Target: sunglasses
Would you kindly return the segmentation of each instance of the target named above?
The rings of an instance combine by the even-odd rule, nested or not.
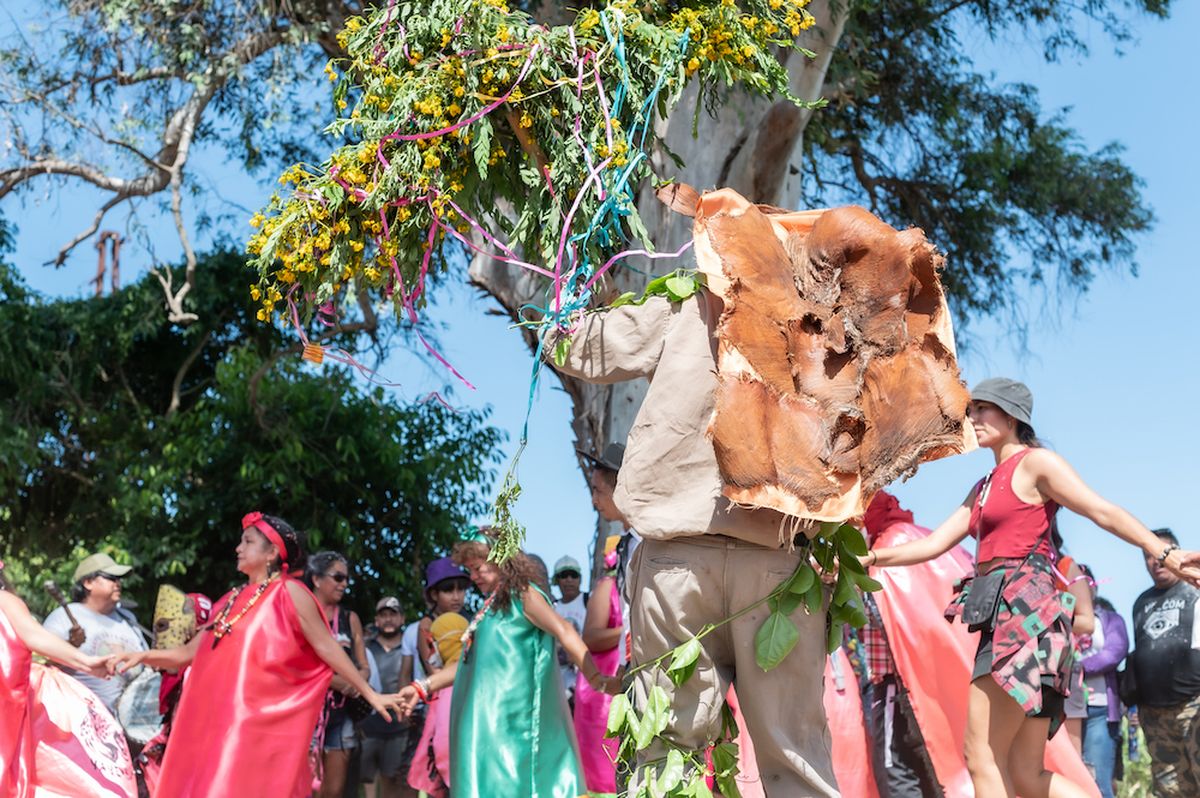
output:
[[[349,578],[347,574],[338,572],[340,573],[326,573],[321,575],[332,580],[339,584],[347,582]]]
[[[115,583],[121,583],[122,577],[113,575],[106,573],[100,572],[95,575],[99,577]]]
[[[562,579],[566,578],[573,579],[581,579],[581,574],[577,572],[573,571],[563,571],[557,575],[556,579]]]

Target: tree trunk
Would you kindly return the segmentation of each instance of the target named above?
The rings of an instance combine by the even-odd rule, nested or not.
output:
[[[753,202],[790,207],[799,204],[803,131],[812,114],[784,100],[772,102],[740,93],[730,95],[715,117],[701,111],[695,137],[691,131],[698,88],[694,84],[685,91],[672,118],[659,121],[658,134],[686,165],[679,171],[661,149],[651,153],[654,173],[704,190],[730,186]],[[575,448],[600,453],[608,443],[625,441],[648,386],[643,380],[607,385],[595,385],[555,374],[572,400]],[[815,0],[808,8],[818,22],[805,35],[804,45],[817,54],[814,60],[792,52],[788,61],[792,93],[804,100],[817,100],[821,95],[828,66],[845,24],[845,4],[836,0]],[[469,269],[470,282],[490,294],[515,320],[518,308],[529,301],[540,305],[547,287],[544,279],[528,271],[476,256]],[[656,200],[652,185],[641,187],[637,205],[657,251],[674,251],[691,237],[691,219],[673,213]],[[633,258],[626,262],[637,269],[618,269],[612,275],[614,294],[641,290],[651,272],[674,267]],[[602,538],[619,530],[599,520],[593,566],[602,560]],[[536,351],[537,341],[525,330],[527,343]]]

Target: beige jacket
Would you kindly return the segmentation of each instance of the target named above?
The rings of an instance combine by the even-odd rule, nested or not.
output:
[[[722,534],[772,548],[791,542],[793,521],[774,511],[737,508],[722,496],[722,482],[711,441],[706,435],[715,407],[717,337],[715,331],[720,313],[707,291],[700,291],[689,300],[675,304],[662,297],[652,297],[642,306],[629,305],[586,315],[572,336],[569,357],[560,372],[594,383],[613,383],[645,376],[651,384],[631,430],[614,497],[617,506],[641,536],[651,539],[668,539],[685,535]],[[551,331],[543,351],[552,353],[560,333]]]

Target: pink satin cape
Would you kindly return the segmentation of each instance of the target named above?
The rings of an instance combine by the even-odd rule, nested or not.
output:
[[[952,597],[955,581],[973,572],[973,561],[966,551],[957,547],[935,560],[914,566],[872,569],[872,575],[884,585],[876,599],[901,680],[909,690],[911,703],[938,779],[945,789],[946,798],[965,798],[974,795],[963,752],[967,718],[970,677],[979,638],[959,622],[947,623],[943,614]],[[1061,732],[1046,747],[1046,768],[1068,778],[1096,797],[1100,795],[1081,759]],[[881,532],[872,545],[877,548],[894,546],[929,535],[929,530],[911,523],[894,523]]]
[[[214,648],[212,631],[202,631],[197,652],[186,681],[165,754],[157,795],[167,798],[303,798],[311,793],[313,778],[307,753],[333,672],[305,639],[297,610],[283,579],[272,583],[254,606]],[[247,587],[235,602],[229,617],[236,616],[255,591]],[[304,598],[321,611],[315,597],[304,588]],[[230,592],[217,605],[218,610],[234,596]]]
[[[843,796],[856,796],[860,798],[880,798],[872,775],[870,750],[866,734],[861,696],[858,679],[843,648],[838,648],[826,661],[823,702],[832,740],[832,761],[839,790]]]
[[[53,668],[32,662],[31,652],[17,636],[4,613],[0,610],[0,796],[7,798],[131,798],[138,795],[132,765],[121,729],[96,696],[75,679]]]

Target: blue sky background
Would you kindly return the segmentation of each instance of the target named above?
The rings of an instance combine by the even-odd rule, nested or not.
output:
[[[971,348],[960,356],[964,377],[970,383],[1001,374],[1026,381],[1035,393],[1035,428],[1103,495],[1123,505],[1151,527],[1172,526],[1188,547],[1200,547],[1200,537],[1190,500],[1198,488],[1196,398],[1199,391],[1196,230],[1200,225],[1200,160],[1195,151],[1200,132],[1200,70],[1192,52],[1200,22],[1200,5],[1179,3],[1170,21],[1135,20],[1133,40],[1119,57],[1101,30],[1083,31],[1093,47],[1093,57],[1047,66],[1038,47],[1018,40],[994,44],[968,31],[964,37],[979,64],[1005,82],[1027,82],[1039,87],[1045,112],[1069,107],[1068,119],[1091,149],[1116,140],[1127,146],[1126,160],[1145,181],[1145,196],[1159,217],[1154,231],[1139,242],[1140,275],[1104,274],[1081,300],[1059,307],[1029,296],[1028,352],[1011,332],[993,323],[974,323]],[[583,560],[596,524],[583,477],[575,465],[568,398],[548,374],[534,399],[529,445],[519,469],[525,492],[517,511],[530,530],[528,548],[551,562],[566,552]],[[485,313],[494,304],[451,279],[428,320],[447,325],[439,337],[444,355],[478,387],[474,392],[452,385],[446,393],[454,405],[494,408],[493,422],[510,432],[507,454],[515,449],[526,407],[531,360],[518,335],[502,318]],[[65,190],[40,185],[21,203],[8,202],[3,212],[19,226],[15,259],[32,286],[50,295],[87,296],[96,261],[90,241],[84,244],[61,271],[42,266],[75,231],[85,226],[98,205],[97,194],[75,185]],[[1103,591],[1125,614],[1148,580],[1137,551],[1066,511],[1060,523],[1070,552],[1095,569]],[[978,452],[922,467],[916,477],[894,489],[921,524],[936,526],[991,466],[990,452]],[[271,190],[270,174],[257,181],[227,166],[223,155],[201,148],[195,162],[205,188],[200,204],[246,218]],[[404,384],[399,394],[410,399],[443,387],[450,376],[398,351],[381,367],[382,378]],[[159,261],[177,262],[180,250],[173,231],[152,203],[145,203],[136,218]],[[145,247],[126,246],[121,270],[129,281],[152,261]],[[0,30],[28,19],[29,10],[5,0]],[[121,228],[127,221],[118,215],[105,226]],[[211,242],[211,234],[200,234],[200,248]]]

